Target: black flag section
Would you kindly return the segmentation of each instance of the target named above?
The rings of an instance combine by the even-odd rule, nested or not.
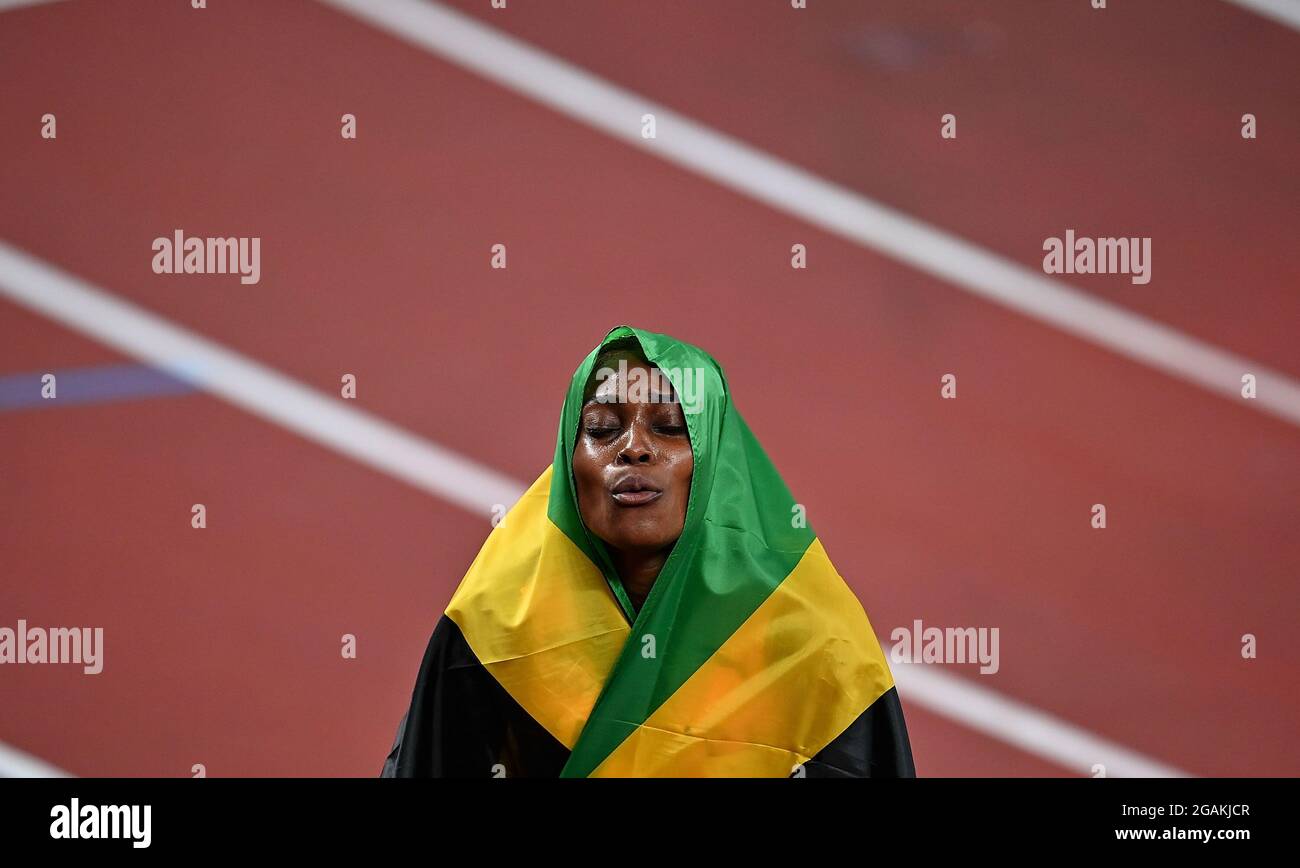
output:
[[[512,698],[475,656],[457,624],[444,614],[435,627],[420,668],[409,708],[398,727],[395,741],[383,766],[381,777],[558,777],[570,752]],[[817,755],[802,765],[805,777],[915,777],[915,769],[897,690],[891,687]]]

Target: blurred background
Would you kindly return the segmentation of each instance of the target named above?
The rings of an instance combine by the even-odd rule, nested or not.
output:
[[[1299,775],[1300,654],[1300,265],[1295,255],[1300,197],[1300,13],[1287,0],[1113,0],[1100,10],[1088,0],[810,0],[803,10],[784,0],[511,0],[500,10],[488,0],[208,0],[0,1],[0,627],[103,627],[103,672],[88,676],[76,665],[0,665],[0,773],[148,776],[378,775],[432,628],[491,527],[492,507],[536,478],[551,459],[563,393],[574,367],[611,327],[627,323],[700,344],[724,364],[737,401],[885,643],[898,626],[998,628],[1000,665],[895,666],[919,775],[974,776],[1138,774]],[[1151,283],[1120,274],[1044,275],[1043,243],[1072,229],[1079,235],[1152,238]],[[155,274],[152,242],[185,235],[261,238],[259,283],[229,274]],[[1240,395],[1244,373],[1258,377],[1257,398]],[[943,375],[956,376],[957,399],[940,397]],[[643,113],[656,114],[655,139],[642,138]],[[56,375],[57,398],[41,398],[44,375]],[[205,505],[206,528],[191,527],[193,505]],[[340,655],[343,635],[355,636],[356,659]]]

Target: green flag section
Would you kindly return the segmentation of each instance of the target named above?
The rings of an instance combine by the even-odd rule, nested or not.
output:
[[[554,460],[492,532],[445,610],[470,650],[464,656],[479,663],[529,719],[569,752],[561,776],[788,776],[831,746],[857,756],[857,767],[912,773],[911,755],[891,673],[864,609],[838,573],[760,445],[732,404],[724,372],[706,351],[663,335],[619,326],[588,354],[573,375],[561,415]],[[699,394],[686,418],[695,465],[683,531],[639,613],[633,609],[603,542],[589,533],[580,518],[572,465],[583,395],[598,354],[608,343],[635,337],[648,361],[665,372],[679,394]],[[872,745],[890,755],[866,756]],[[864,744],[843,746],[850,735]]]

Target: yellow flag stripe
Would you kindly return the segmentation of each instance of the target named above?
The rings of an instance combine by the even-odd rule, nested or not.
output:
[[[817,754],[895,683],[863,607],[831,564],[819,540],[815,540],[794,570],[740,628],[678,690],[599,765],[594,777],[708,776],[789,776],[795,766]]]
[[[820,541],[814,541],[790,575],[718,651],[597,768],[595,776],[782,776],[820,751],[894,683],[865,611],[828,559]],[[491,534],[450,602],[446,613],[457,623],[474,653],[509,694],[563,745],[573,747],[631,631],[600,572],[547,517],[551,468],[547,468]]]
[[[549,466],[491,533],[450,602],[446,613],[459,627],[476,656],[522,708],[567,748],[572,749],[631,630],[599,570],[547,516],[551,474]]]

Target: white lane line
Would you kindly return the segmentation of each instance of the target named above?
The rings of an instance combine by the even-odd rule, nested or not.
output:
[[[31,6],[42,5],[47,5],[56,2],[62,2],[62,0],[0,0],[0,12]]]
[[[21,750],[0,742],[0,778],[32,778],[71,777],[70,774]]]
[[[969,292],[1249,407],[1300,425],[1300,384],[1285,374],[1223,350],[1156,321],[1086,293],[763,152],[453,10],[425,0],[319,0],[376,27],[625,142],[849,240],[885,254]],[[657,139],[642,139],[640,118],[647,112],[656,115]],[[1243,374],[1256,376],[1257,398],[1241,397]]]
[[[1300,30],[1300,0],[1224,0],[1290,27]]]
[[[258,416],[476,513],[485,516],[494,502],[512,506],[526,486],[338,400],[323,395],[229,349],[163,319],[0,241],[0,294],[130,355],[158,366]],[[1071,768],[1086,768],[1111,756],[1116,770],[1170,770],[1164,765],[1086,734],[1077,728],[953,676],[917,667],[917,672],[902,672],[897,677],[908,699],[1013,745]]]
[[[1105,767],[1104,777],[1189,777],[1188,773],[1105,739],[1060,718],[931,665],[889,661],[905,709],[912,702],[993,738],[1087,777],[1096,776],[1092,768],[1098,763]],[[885,639],[881,638],[882,647],[887,647]]]
[[[513,505],[526,486],[466,457],[421,438],[381,418],[314,389],[39,260],[0,239],[0,294],[92,337],[128,355],[150,363],[249,412],[488,519],[494,504]]]

